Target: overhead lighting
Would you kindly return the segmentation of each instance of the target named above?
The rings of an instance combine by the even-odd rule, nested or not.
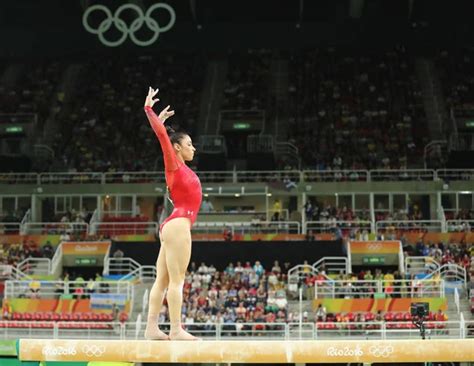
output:
[[[233,196],[237,197],[240,197],[240,194],[237,193]]]
[[[267,193],[267,197],[271,197],[272,195],[272,193]]]

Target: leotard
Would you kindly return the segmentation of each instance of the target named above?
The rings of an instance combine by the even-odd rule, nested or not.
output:
[[[154,112],[151,107],[145,106],[145,111],[148,119],[160,143],[164,156],[165,174],[166,182],[170,192],[170,196],[174,206],[172,213],[164,221],[160,226],[160,233],[165,224],[174,218],[183,217],[189,218],[192,226],[196,220],[201,205],[202,195],[201,183],[197,175],[184,163],[180,161],[177,157],[162,121],[159,118]]]

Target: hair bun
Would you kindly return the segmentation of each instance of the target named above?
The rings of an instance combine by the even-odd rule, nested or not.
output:
[[[166,130],[168,134],[169,135],[174,134],[176,132],[173,128],[168,125],[166,126]]]

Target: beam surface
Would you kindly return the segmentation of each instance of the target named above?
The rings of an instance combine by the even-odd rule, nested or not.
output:
[[[128,340],[110,340],[20,339],[19,344],[19,359],[23,361],[97,361],[199,363],[346,363],[351,362],[368,363],[381,362],[385,363],[416,362],[461,362],[474,361],[474,339],[406,340],[345,340],[269,341],[245,341],[241,340],[227,341],[162,341]]]

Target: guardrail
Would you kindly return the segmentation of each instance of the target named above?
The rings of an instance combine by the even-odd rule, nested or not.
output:
[[[17,268],[19,271],[27,275],[51,275],[51,260],[48,258],[33,258],[29,257],[17,264]]]
[[[153,234],[157,233],[158,227],[158,223],[154,222],[97,222],[90,224],[92,232],[98,235],[107,235],[109,236],[127,234],[139,235],[142,234]]]
[[[318,170],[264,171],[196,171],[203,183],[216,183],[283,182],[288,179],[293,182],[332,182],[347,181],[351,182],[360,181],[436,181],[440,179],[449,181],[458,180],[474,180],[474,169],[442,169],[438,170],[426,169],[396,169],[392,170],[340,170],[322,171]],[[165,183],[163,171],[155,172],[151,171],[143,172],[129,172],[125,171],[112,173],[94,172],[79,172],[71,173],[67,172],[49,173],[6,173],[0,174],[0,184],[92,184],[135,183]]]
[[[447,220],[446,223],[448,232],[461,232],[470,231],[474,229],[474,220]]]
[[[350,235],[354,235],[357,233],[362,233],[365,229],[369,233],[371,232],[373,226],[371,221],[331,221],[306,221],[304,225],[303,229],[305,233],[309,233],[311,231],[315,234],[330,233],[336,235],[340,234],[345,236]]]
[[[6,234],[4,235],[13,234],[20,234],[21,232],[21,224],[19,223],[14,223],[0,222],[0,234]]]
[[[112,281],[94,281],[90,287],[87,281],[50,281],[28,280],[7,280],[5,283],[5,298],[58,298],[64,295],[71,295],[80,298],[90,298],[91,295],[104,293],[105,294],[125,295],[127,299],[132,299],[133,295],[133,287],[130,282]]]
[[[230,230],[232,234],[248,234],[263,233],[265,234],[272,233],[276,234],[281,233],[290,233],[297,234],[301,233],[301,223],[294,221],[269,221],[247,222],[201,222],[197,221],[193,227],[193,233],[217,233],[222,234],[226,230]]]
[[[382,221],[305,221],[302,227],[301,222],[293,221],[197,221],[193,228],[193,232],[208,234],[214,233],[221,234],[226,230],[230,230],[232,234],[246,234],[269,233],[276,234],[280,233],[293,234],[329,234],[346,237],[366,233],[371,233],[375,229],[377,234],[390,234],[396,232],[411,232],[415,231],[424,232],[445,232],[445,226],[441,220],[384,220]],[[111,236],[128,234],[132,235],[145,234],[155,234],[159,226],[157,222],[134,222],[94,222],[89,225],[85,223],[52,223],[30,222],[22,224],[17,224],[0,223],[0,234],[14,233],[29,234],[40,234],[57,235],[67,233],[78,235],[94,234]],[[474,227],[474,220],[449,220],[448,225],[449,231],[466,231]],[[464,230],[459,230],[458,226],[453,226],[452,222],[462,222]]]
[[[375,222],[376,233],[383,233],[387,231],[421,231],[425,232],[430,231],[435,231],[442,232],[443,224],[441,220],[408,220],[410,221],[402,220],[384,220],[380,221]]]
[[[359,280],[355,282],[347,281],[336,281],[332,280],[322,281],[316,281],[314,288],[314,299],[325,298],[371,298],[378,294],[384,294],[387,296],[392,296],[404,298],[439,297],[444,297],[444,280],[427,280],[404,280],[388,281],[384,280],[372,281]]]
[[[36,235],[50,235],[61,234],[66,233],[79,235],[83,234],[87,234],[89,231],[89,226],[87,223],[75,222],[27,222],[21,225],[23,229],[25,234]]]
[[[409,322],[367,322],[315,323],[301,322],[303,323],[203,323],[183,324],[185,328],[193,334],[206,339],[227,340],[251,339],[268,340],[283,339],[287,340],[330,339],[381,339],[420,338],[420,332]],[[14,338],[87,339],[120,339],[125,340],[144,339],[144,322],[109,323],[99,322],[62,322],[28,321],[22,322],[21,327],[17,326],[19,322],[11,321],[0,321],[0,339]],[[426,321],[426,338],[431,339],[451,339],[474,338],[474,321],[468,321],[462,323],[458,321],[448,321],[444,322]],[[169,323],[159,325],[166,333],[169,329]]]

